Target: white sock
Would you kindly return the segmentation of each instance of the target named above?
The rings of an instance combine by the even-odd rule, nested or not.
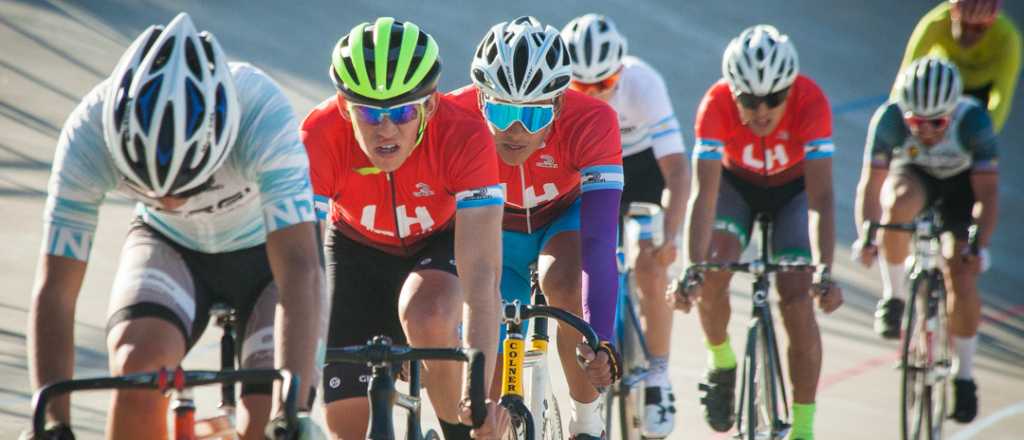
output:
[[[905,287],[906,269],[903,263],[894,264],[886,261],[881,265],[881,275],[883,287],[883,298],[888,299],[895,297],[901,299],[905,297]]]
[[[645,379],[645,387],[668,387],[670,384],[668,373],[668,357],[653,357],[649,359],[649,367],[648,374]]]
[[[977,341],[977,335],[966,338],[953,336],[953,343],[956,354],[952,367],[953,374],[958,379],[973,379],[974,355],[976,351]]]
[[[595,401],[588,403],[580,403],[571,398],[572,404],[572,408],[569,429],[570,435],[585,434],[599,437],[604,433],[603,408],[604,399],[600,395]]]

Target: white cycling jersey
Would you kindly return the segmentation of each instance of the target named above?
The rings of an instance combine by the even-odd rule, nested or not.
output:
[[[103,81],[92,90],[73,111],[64,125],[57,146],[44,214],[44,253],[87,261],[97,223],[99,207],[108,192],[115,192],[137,201],[135,212],[147,224],[184,247],[206,253],[222,253],[264,244],[267,233],[298,223],[315,221],[307,157],[299,135],[295,113],[279,86],[261,70],[246,63],[230,63],[242,114],[238,134],[229,156],[214,176],[211,188],[188,199],[183,206],[173,211],[160,209],[160,205],[127,185],[115,166],[105,145],[102,123],[102,111],[109,80]]]
[[[661,75],[645,62],[634,56],[625,56],[623,60],[623,65],[616,91],[609,103],[618,113],[623,151],[622,156],[627,157],[652,147],[656,159],[674,153],[684,153],[685,149],[679,123],[675,115],[664,80]]]

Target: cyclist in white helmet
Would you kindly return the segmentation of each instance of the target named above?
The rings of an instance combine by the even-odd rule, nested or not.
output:
[[[987,248],[996,225],[998,208],[998,157],[993,122],[984,106],[974,98],[963,94],[959,70],[949,61],[932,55],[912,62],[899,76],[895,85],[896,97],[878,108],[871,121],[865,147],[863,168],[857,191],[855,218],[858,230],[866,219],[886,223],[908,223],[929,206],[936,206],[950,246],[945,246],[943,271],[949,298],[950,325],[956,357],[953,367],[955,404],[951,416],[960,423],[970,422],[977,414],[976,384],[973,379],[973,357],[976,349],[981,303],[976,287],[977,277],[991,265]],[[884,339],[900,338],[900,324],[907,294],[905,261],[909,255],[910,233],[885,229],[880,232],[882,246],[860,249],[860,238],[854,244],[853,257],[869,268],[880,253],[883,294],[875,315],[875,329]],[[979,256],[967,252],[968,228],[973,222],[979,226]]]
[[[136,218],[126,239],[112,290],[106,331],[111,373],[117,375],[177,366],[205,328],[212,302],[225,302],[236,309],[242,322],[239,361],[243,368],[288,368],[301,377],[300,407],[308,409],[318,374],[315,357],[323,348],[326,297],[320,272],[308,163],[291,106],[279,87],[261,70],[245,63],[229,63],[213,34],[197,31],[188,14],[181,13],[165,26],[150,26],[129,46],[112,73],[85,96],[64,125],[58,141],[44,217],[44,243],[30,309],[28,336],[30,373],[33,389],[73,375],[75,309],[98,219],[98,210],[108,192],[136,200]],[[107,424],[107,438],[149,439],[166,437],[167,399],[156,391],[115,391]],[[244,439],[260,438],[280,425],[280,418],[267,422],[279,409],[268,385],[243,384],[237,432]],[[49,429],[35,438],[71,438],[69,398],[57,399],[48,409]],[[319,429],[304,415],[293,438],[318,438]]]
[[[591,324],[602,341],[596,353],[581,343],[581,336],[569,327],[560,326],[557,343],[573,406],[569,429],[571,438],[578,440],[602,438],[605,430],[598,387],[607,387],[620,376],[618,355],[611,343],[617,295],[616,232],[623,183],[618,124],[614,110],[604,102],[568,89],[571,75],[570,55],[556,28],[543,25],[533,17],[522,17],[493,26],[479,44],[470,69],[473,84],[450,93],[459,105],[472,110],[486,121],[494,136],[498,154],[500,180],[506,191],[503,225],[501,295],[506,301],[530,302],[530,263],[537,263],[541,287],[552,305],[584,317]],[[577,364],[577,349],[585,360],[583,368]]]
[[[832,262],[834,247],[834,206],[832,174],[831,114],[827,99],[818,85],[800,72],[796,49],[788,37],[769,25],[756,25],[745,30],[729,43],[722,57],[723,78],[711,87],[698,107],[695,129],[697,139],[694,149],[696,187],[691,195],[687,225],[689,262],[737,262],[748,241],[756,213],[768,213],[772,218],[772,253],[775,259],[825,264],[826,269],[813,276],[805,273],[780,273],[776,277],[780,308],[789,338],[788,362],[793,389],[793,426],[789,439],[812,440],[817,385],[820,373],[822,345],[811,299],[816,299],[820,308],[829,313],[842,305],[842,292],[830,279],[827,268]],[[706,421],[717,431],[728,431],[735,422],[735,396],[736,358],[727,333],[730,310],[728,291],[731,272],[705,273],[697,304],[709,354],[707,375],[701,386]],[[676,295],[677,307],[688,311],[691,305],[687,296]]]
[[[571,20],[562,30],[561,34],[568,47],[572,60],[573,73],[570,88],[608,102],[618,113],[623,152],[623,167],[626,180],[620,210],[624,216],[632,202],[646,202],[664,206],[663,224],[643,226],[635,268],[642,314],[645,318],[647,345],[651,354],[644,392],[646,405],[642,430],[646,438],[664,438],[672,432],[675,419],[674,397],[668,373],[673,310],[666,302],[664,292],[667,281],[667,268],[676,258],[676,239],[684,219],[689,187],[689,170],[683,139],[664,80],[658,72],[639,58],[628,54],[627,43],[611,18],[596,14],[587,14]],[[652,236],[663,235],[662,243],[655,246]]]

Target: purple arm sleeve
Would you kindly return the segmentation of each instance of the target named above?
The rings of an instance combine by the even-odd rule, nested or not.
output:
[[[592,326],[602,341],[611,341],[614,329],[618,289],[618,271],[616,261],[616,252],[619,209],[622,191],[617,189],[604,189],[583,192],[580,216],[580,227],[582,262],[582,284],[584,317]]]

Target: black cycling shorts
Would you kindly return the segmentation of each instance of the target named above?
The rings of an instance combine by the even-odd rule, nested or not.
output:
[[[396,256],[354,241],[331,227],[328,231],[325,244],[327,284],[332,296],[332,305],[328,338],[328,348],[365,344],[376,335],[389,336],[395,345],[408,345],[398,315],[398,303],[401,289],[411,272],[432,269],[457,275],[454,257],[454,233],[451,229],[435,234],[421,251],[411,256]],[[343,399],[366,396],[371,370],[364,364],[339,364],[327,364],[323,373],[324,399],[325,403]]]
[[[808,229],[808,212],[807,197],[802,177],[777,187],[764,187],[747,182],[723,169],[718,196],[714,229],[729,233],[736,236],[742,248],[746,247],[750,240],[756,214],[764,212],[770,215],[773,229],[770,233],[772,255],[776,260],[799,261],[810,261],[811,257]]]
[[[930,175],[919,166],[910,164],[901,164],[893,167],[891,173],[905,175],[915,179],[920,182],[926,193],[926,207],[935,207],[938,215],[936,221],[941,231],[951,232],[957,239],[966,240],[968,236],[968,230],[973,221],[972,213],[975,200],[970,179],[970,169],[954,176],[942,179]]]
[[[623,158],[623,167],[625,184],[620,205],[620,217],[625,216],[632,202],[646,202],[661,205],[662,194],[665,187],[665,182],[652,148]]]

